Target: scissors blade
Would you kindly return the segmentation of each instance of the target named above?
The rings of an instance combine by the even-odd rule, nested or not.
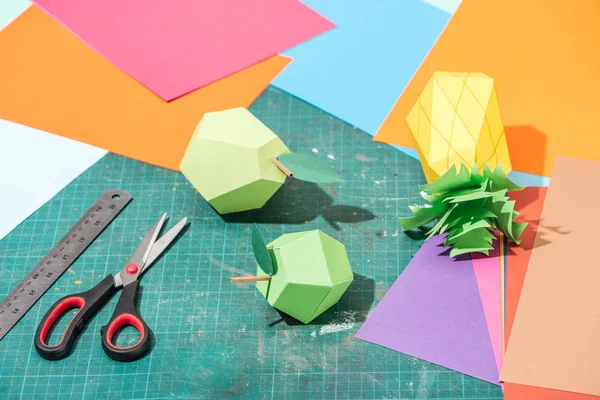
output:
[[[155,242],[143,267],[142,272],[146,270],[165,250],[173,241],[178,235],[185,226],[187,222],[187,218],[183,218],[172,228],[167,232],[159,239]]]
[[[165,221],[167,215],[165,212],[161,217],[157,223],[148,231],[129,260],[127,264],[136,264],[141,271],[143,269],[144,265],[147,260],[151,250]]]

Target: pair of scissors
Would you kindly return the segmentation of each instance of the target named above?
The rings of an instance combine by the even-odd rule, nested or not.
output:
[[[120,289],[123,289],[113,314],[107,325],[101,327],[102,348],[111,359],[118,361],[133,361],[142,357],[152,347],[152,338],[150,330],[136,309],[135,301],[139,283],[138,279],[169,246],[175,239],[187,223],[187,218],[184,218],[158,240],[158,236],[167,216],[166,212],[144,237],[124,268],[115,276],[110,274],[93,288],[85,292],[69,295],[60,299],[50,308],[41,321],[35,334],[34,345],[40,356],[48,360],[57,360],[62,359],[69,355],[84,327],[101,307],[108,302],[112,295]],[[79,308],[64,332],[59,343],[51,346],[47,341],[49,332],[56,321],[70,310]],[[132,326],[138,331],[140,338],[134,345],[123,347],[117,346],[113,339],[118,330],[127,326]]]

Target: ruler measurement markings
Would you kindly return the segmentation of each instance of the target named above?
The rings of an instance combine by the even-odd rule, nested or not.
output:
[[[0,341],[7,333],[72,264],[95,239],[113,220],[132,198],[128,193],[117,190],[111,190],[104,193],[84,215],[55,245],[25,277],[8,295],[0,304]]]

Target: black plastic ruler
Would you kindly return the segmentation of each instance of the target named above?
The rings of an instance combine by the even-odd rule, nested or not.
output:
[[[8,332],[55,282],[75,261],[83,252],[100,234],[125,207],[133,197],[123,190],[109,190],[102,195],[84,215],[69,231],[40,261],[0,304],[0,341]]]

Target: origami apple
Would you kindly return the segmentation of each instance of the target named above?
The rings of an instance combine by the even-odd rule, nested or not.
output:
[[[257,276],[271,275],[271,280],[256,282],[256,286],[272,306],[306,324],[310,322],[336,303],[341,297],[353,280],[353,275],[344,245],[338,241],[318,230],[283,235],[266,246],[273,265],[273,270],[266,272],[260,266],[265,264],[258,259],[259,265],[257,272]]]
[[[476,165],[481,170],[486,163],[493,171],[499,164],[507,175],[512,169],[505,133],[493,79],[482,73],[435,72],[406,118],[407,122],[416,144],[416,148],[426,179],[430,183],[436,180],[454,165],[458,167],[462,164],[469,166]]]
[[[245,108],[236,108],[205,114],[196,128],[180,165],[181,171],[205,199],[221,214],[249,210],[262,207],[282,185],[288,176],[312,182],[337,182],[342,180],[328,165],[311,156],[291,152],[275,134]]]

